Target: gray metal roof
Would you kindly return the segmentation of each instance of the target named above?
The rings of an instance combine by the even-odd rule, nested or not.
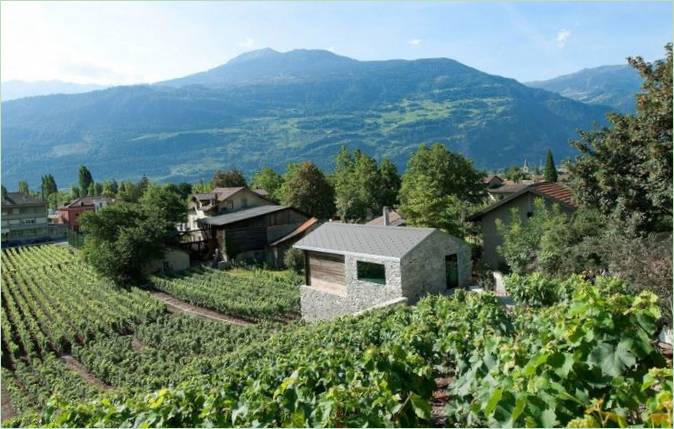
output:
[[[313,251],[337,254],[356,254],[401,258],[425,239],[436,230],[432,228],[422,228],[351,224],[332,222],[328,222],[319,227],[296,243],[294,247],[299,249]]]
[[[210,225],[221,226],[257,217],[285,209],[289,207],[274,205],[264,205],[236,211],[206,218],[200,219],[199,222]]]

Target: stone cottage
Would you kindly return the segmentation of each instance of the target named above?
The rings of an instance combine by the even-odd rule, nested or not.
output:
[[[471,276],[471,248],[463,241],[437,229],[423,228],[349,224],[330,222],[322,225],[294,245],[294,247],[303,251],[305,256],[305,284],[301,288],[301,305],[303,318],[309,321],[327,319],[364,310],[371,307],[399,300],[415,303],[421,297],[430,293],[443,293],[453,288],[467,286]]]

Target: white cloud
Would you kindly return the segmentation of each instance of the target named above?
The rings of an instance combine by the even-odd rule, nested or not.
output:
[[[562,29],[557,33],[556,38],[557,45],[559,48],[563,48],[566,44],[571,35],[572,34],[570,30],[564,29]]]
[[[420,39],[412,39],[408,41],[408,44],[411,46],[417,46],[421,44],[422,42],[422,40]]]
[[[238,43],[238,46],[241,47],[246,48],[250,48],[255,44],[255,40],[254,39],[250,37],[246,37],[246,38]]]
[[[327,48],[327,50],[333,53],[337,52],[336,51],[336,48],[333,46],[331,46]]]

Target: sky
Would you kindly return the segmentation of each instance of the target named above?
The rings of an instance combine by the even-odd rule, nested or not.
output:
[[[0,6],[0,80],[60,80],[79,83],[114,84],[149,83],[186,75],[215,67],[246,51],[267,47],[282,51],[301,48],[324,49],[359,60],[406,59],[448,57],[486,72],[526,81],[546,79],[585,68],[611,64],[623,64],[628,56],[640,55],[649,60],[663,57],[665,43],[672,40],[672,2],[563,2],[547,3],[525,2],[431,2],[425,3],[391,2],[103,2],[25,2],[3,1]]]

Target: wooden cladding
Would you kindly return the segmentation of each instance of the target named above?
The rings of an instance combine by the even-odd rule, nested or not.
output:
[[[346,293],[345,278],[345,267],[343,255],[330,254],[314,252],[306,252],[306,257],[308,261],[307,268],[307,275],[308,285],[334,293],[341,294]]]

